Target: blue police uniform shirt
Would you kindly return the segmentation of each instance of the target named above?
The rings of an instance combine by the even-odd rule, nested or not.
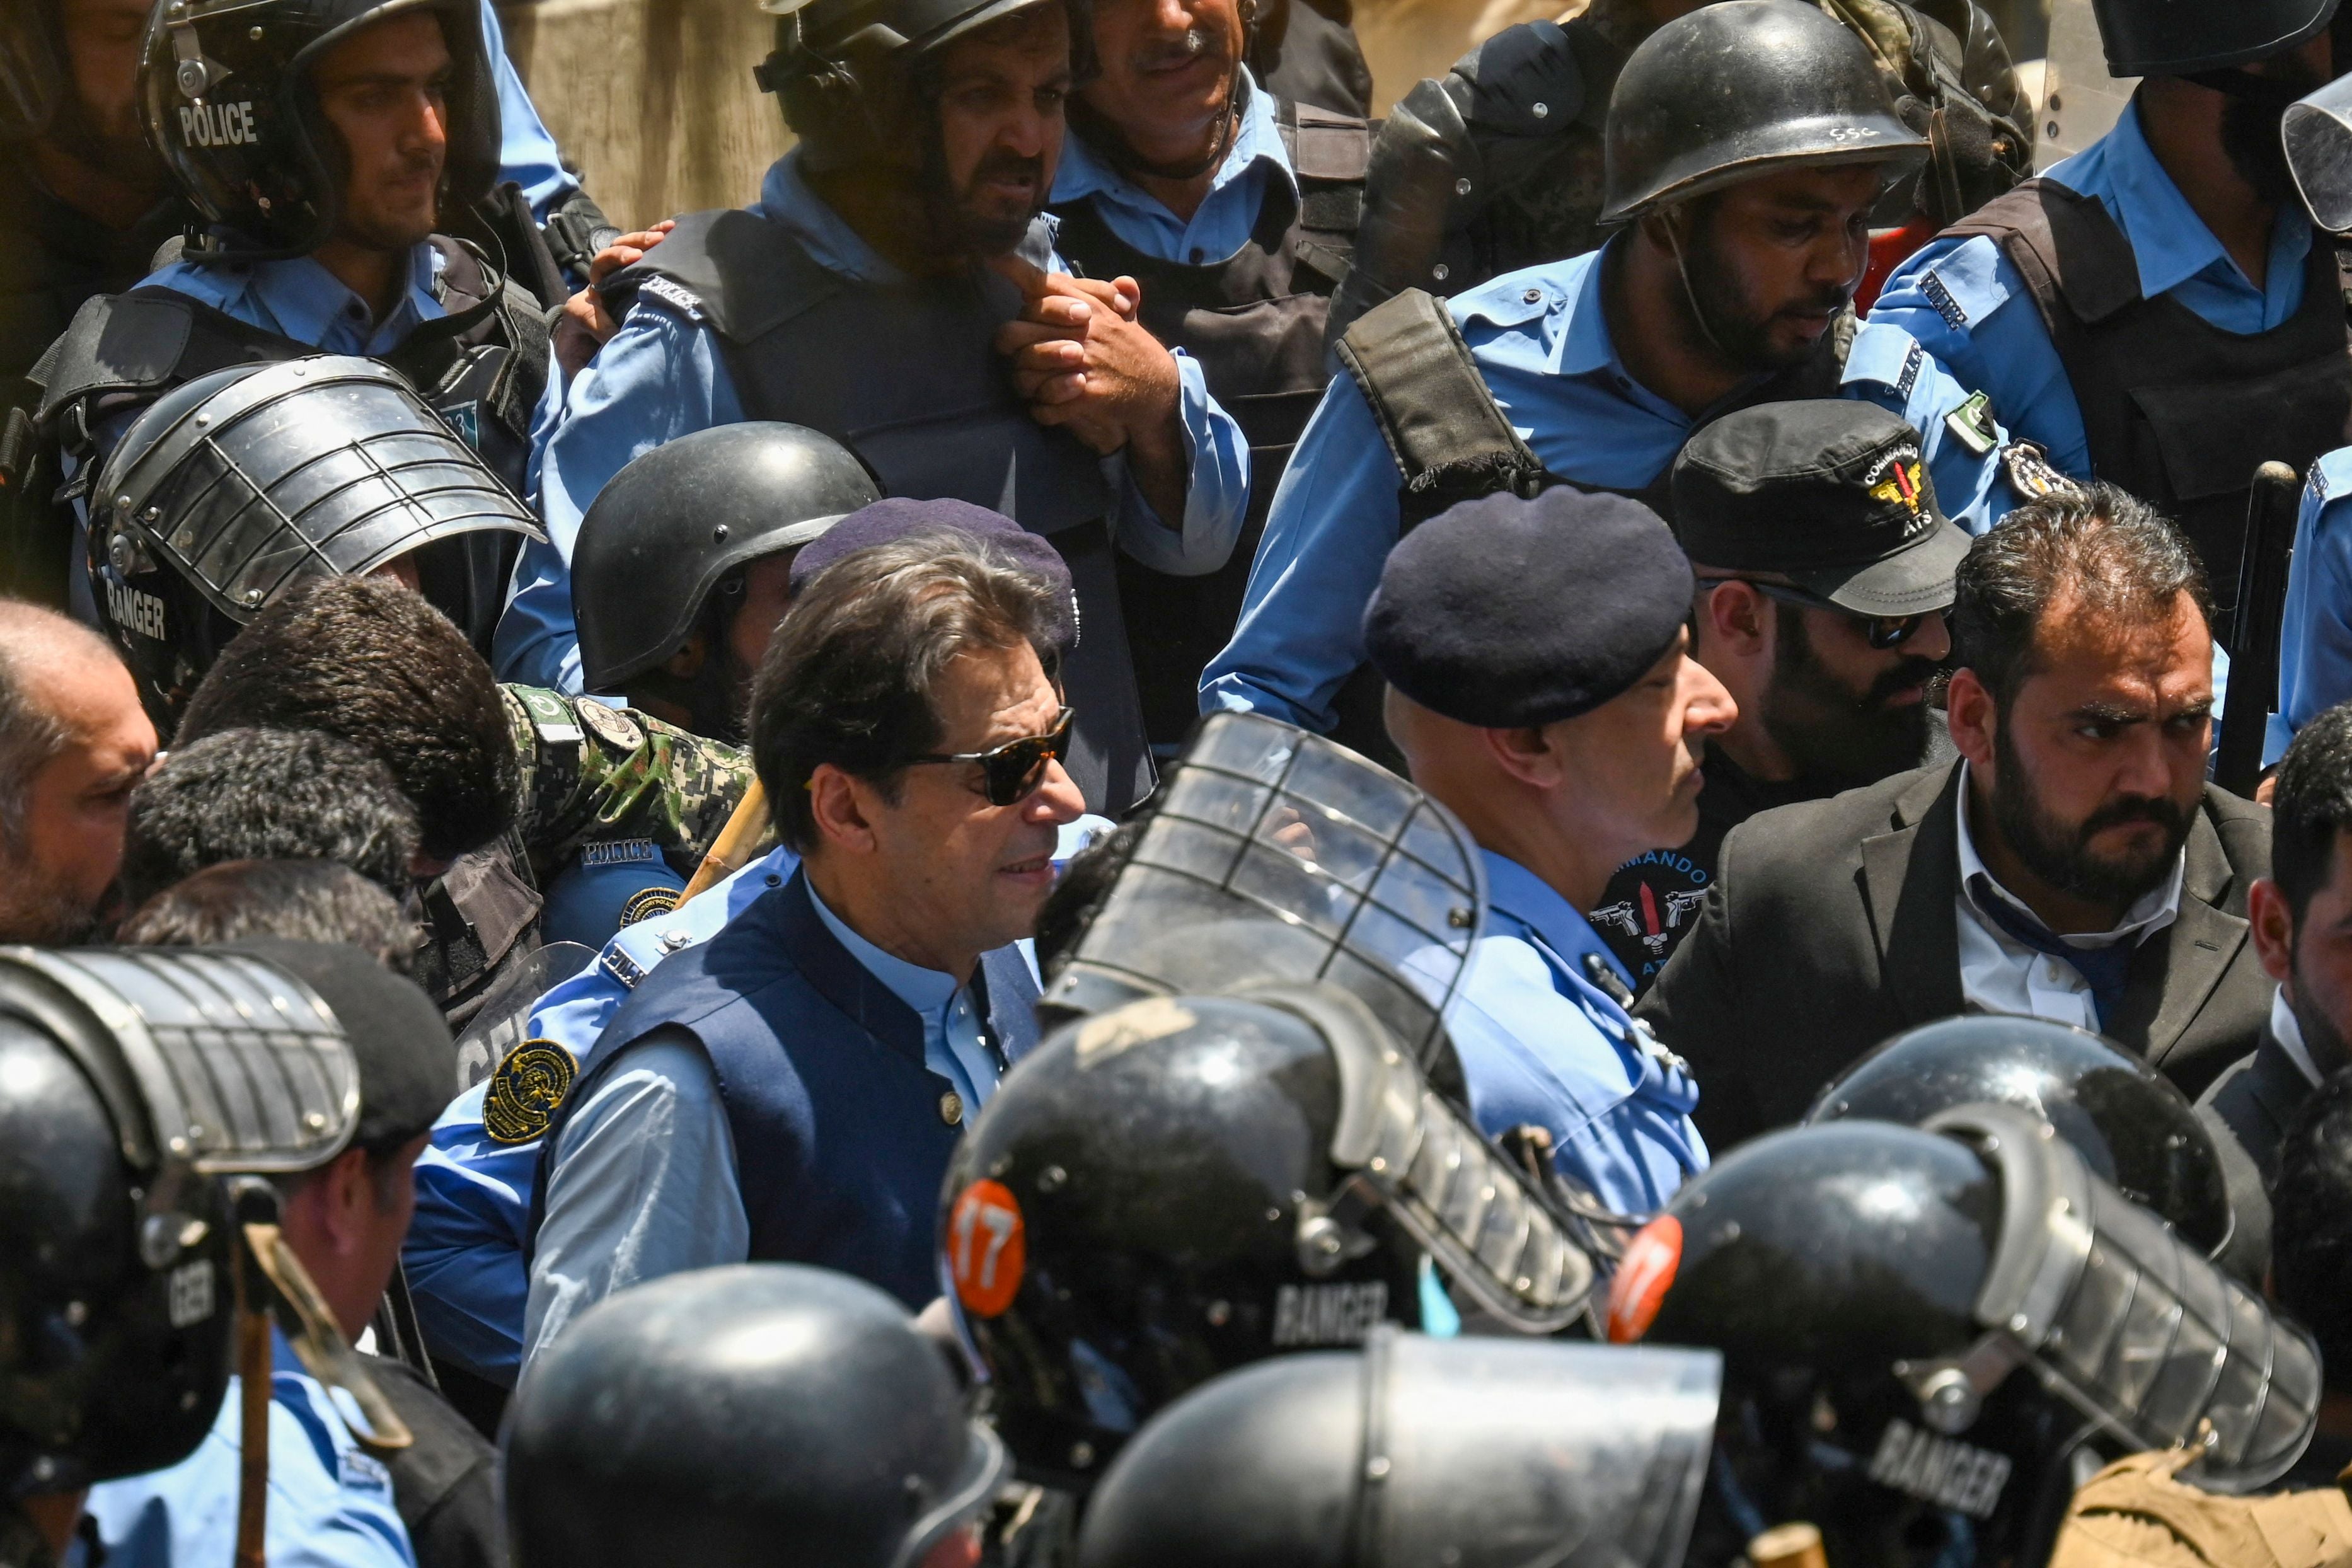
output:
[[[2352,697],[2352,447],[2340,447],[2323,456],[2310,469],[2301,498],[2282,626],[2276,710],[2269,717],[2264,749],[2264,765],[2277,763],[2298,731],[2319,712]]]
[[[499,180],[516,182],[537,220],[542,223],[562,202],[581,188],[578,180],[564,168],[559,148],[542,121],[507,54],[501,27],[493,0],[483,0],[481,7],[483,31],[494,73],[500,116],[501,139]]]
[[[1920,344],[1963,388],[1990,395],[1993,413],[2011,434],[2042,446],[2053,465],[2079,479],[2093,477],[2082,411],[2029,289],[1994,238],[1973,237],[1932,241],[1894,269],[1855,342],[1859,353],[1874,333],[1895,329]],[[2258,283],[2244,275],[2162,168],[2147,143],[2137,99],[2105,137],[2047,171],[2044,177],[2084,195],[2095,196],[2132,246],[2145,298],[2167,294],[2203,320],[2227,331],[2250,335],[2277,327],[2298,310],[2313,230],[2298,202],[2281,203],[2273,228],[2265,279]]]
[[[541,936],[545,942],[572,942],[593,950],[622,930],[677,908],[688,879],[674,869],[650,838],[601,840],[582,846],[578,853],[549,878],[542,889]]]
[[[404,1264],[425,1337],[436,1353],[503,1386],[511,1386],[519,1371],[529,1282],[525,1261],[541,1140],[505,1142],[489,1137],[484,1124],[487,1081],[457,1097],[436,1122],[416,1168],[416,1206],[404,1251]],[[596,961],[542,996],[530,1016],[529,1037],[559,1046],[575,1062],[583,1060],[634,987],[664,958],[709,940],[759,897],[784,884],[799,867],[798,856],[781,847],[670,913],[626,928],[609,941]],[[1057,868],[1114,826],[1107,818],[1088,815],[1062,828],[1055,853]]]
[[[1708,1166],[1707,1150],[1691,1118],[1700,1090],[1687,1072],[1659,1051],[1621,1005],[1591,981],[1584,965],[1594,955],[1631,983],[1583,915],[1535,874],[1499,854],[1483,850],[1490,897],[1486,927],[1446,1024],[1463,1067],[1473,1114],[1490,1137],[1532,1122],[1552,1134],[1555,1165],[1618,1213],[1638,1216],[1660,1210],[1685,1181]]]
[[[275,1336],[265,1558],[273,1568],[415,1568],[411,1542],[397,1510],[389,1470],[361,1448],[329,1391],[305,1373],[282,1334]],[[99,1484],[90,1490],[86,1508],[103,1546],[105,1568],[212,1568],[231,1563],[236,1541],[241,1457],[241,1403],[238,1380],[232,1378],[215,1423],[192,1456],[170,1468]]]
[[[1285,189],[1296,199],[1297,179],[1279,131],[1274,99],[1257,88],[1244,67],[1240,74],[1250,82],[1247,101],[1233,142],[1212,179],[1210,191],[1189,220],[1179,217],[1160,201],[1112,167],[1075,129],[1066,134],[1050,199],[1057,205],[1089,198],[1111,232],[1136,249],[1164,260],[1197,266],[1223,263],[1251,239],[1268,189]]]
[[[568,564],[582,520],[602,487],[634,458],[693,431],[742,421],[747,417],[725,364],[720,341],[706,325],[654,300],[641,298],[589,366],[563,388],[551,380],[534,437],[530,489],[550,539],[526,542],[516,567],[510,601],[493,638],[493,663],[502,678],[578,694],[583,688]],[[1103,459],[1114,498],[1108,523],[1118,547],[1149,566],[1180,575],[1212,572],[1223,564],[1240,531],[1247,504],[1248,447],[1237,424],[1211,398],[1200,363],[1179,349],[1180,415],[1192,464],[1184,515],[1175,531],[1164,526],[1127,477],[1123,458]],[[793,153],[771,167],[752,211],[785,226],[820,265],[854,282],[896,282],[901,276],[805,184]],[[1049,269],[1067,270],[1060,257],[1043,258]]]
[[[1336,693],[1363,659],[1360,620],[1399,532],[1398,469],[1355,378],[1340,370],[1310,419],[1277,488],[1232,641],[1202,673],[1202,710],[1258,710],[1315,731],[1330,729]],[[1664,471],[1698,422],[1633,379],[1612,343],[1600,294],[1607,259],[1620,240],[1601,250],[1505,275],[1447,302],[1496,404],[1552,474],[1578,484],[1632,490],[1646,488]],[[1923,430],[1925,457],[1945,511],[1979,532],[2016,504],[1994,449],[1976,451],[1951,435],[1935,410],[1958,406],[1966,397],[1927,357],[1898,345],[1847,365],[1843,395],[1886,403]]]

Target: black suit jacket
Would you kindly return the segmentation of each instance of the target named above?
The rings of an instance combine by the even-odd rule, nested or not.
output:
[[[2251,1159],[2266,1184],[2275,1180],[2278,1151],[2290,1122],[2315,1089],[2266,1026],[2253,1053],[2230,1066],[2204,1092],[2198,1104],[2223,1126]]]
[[[1830,799],[1765,811],[1731,832],[1698,929],[1681,945],[1638,1010],[1667,1046],[1688,1059],[1702,1093],[1695,1120],[1717,1153],[1751,1136],[1800,1121],[1818,1091],[1854,1059],[1898,1031],[1962,1012],[1957,930],[1958,763],[1905,773]],[[2247,942],[2246,889],[2269,869],[2269,810],[2209,786],[2188,839],[2179,916],[2137,949],[2124,999],[2106,1033],[2155,1064],[2192,1097],[2252,1046],[2265,1021],[2273,986]]]

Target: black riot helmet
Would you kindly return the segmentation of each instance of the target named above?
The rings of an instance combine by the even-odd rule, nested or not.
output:
[[[71,80],[59,26],[58,0],[0,0],[0,145],[35,138],[47,129]]]
[[[1897,1035],[1852,1066],[1822,1090],[1805,1119],[1808,1124],[1863,1118],[1920,1127],[1940,1112],[1974,1102],[2014,1105],[2049,1121],[2095,1173],[2130,1200],[2163,1218],[2208,1258],[2217,1255],[2231,1238],[2232,1217],[2221,1163],[2210,1135],[2178,1088],[2141,1058],[2085,1030],[2045,1020],[1999,1014],[1951,1017]]]
[[[618,692],[634,678],[666,660],[703,624],[714,595],[740,594],[740,572],[749,562],[810,543],[841,517],[882,498],[873,478],[846,447],[815,431],[782,423],[746,422],[698,431],[667,443],[633,460],[602,488],[581,523],[572,558],[572,589],[585,686],[592,691]]]
[[[1928,143],[1902,121],[1865,47],[1853,33],[1812,6],[1790,0],[1722,0],[1664,24],[1636,47],[1616,80],[1605,121],[1603,223],[1623,222],[1708,192],[1787,167],[1883,163],[1889,181],[1918,167],[1929,154]]]
[[[1182,1397],[1142,1428],[1090,1497],[1078,1543],[1078,1568],[1400,1568],[1424,1563],[1463,1568],[1680,1568],[1708,1462],[1722,1370],[1713,1352],[1477,1338],[1442,1340],[1382,1328],[1356,1353],[1325,1352],[1284,1358],[1224,1375]]]
[[[446,158],[439,199],[445,215],[487,197],[497,182],[501,132],[496,89],[477,0],[161,0],[147,34],[139,92],[147,132],[192,204],[219,230],[196,255],[245,259],[307,254],[329,237],[337,222],[346,173],[344,151],[321,114],[310,75],[321,54],[364,28],[411,11],[437,14],[452,63],[448,99]]]
[[[1269,984],[1236,995],[1156,996],[1060,1028],[1010,1071],[960,1146],[943,1185],[940,1241],[952,1311],[991,1382],[993,1419],[1026,1473],[1082,1486],[1152,1412],[1219,1372],[1284,1352],[1358,1343],[1382,1321],[1420,1326],[1422,1260],[1432,1259],[1461,1304],[1520,1332],[1550,1333],[1580,1318],[1594,1271],[1525,1176],[1423,1079],[1406,1048],[1360,1000],[1332,986]]]
[[[42,951],[0,947],[0,1498],[71,1489],[178,1463],[210,1429],[231,1373],[232,1219],[221,1177],[306,1171],[335,1156],[353,1136],[361,1112],[358,1065],[342,1029],[320,997],[289,971],[256,957],[200,950]]]
[[[1072,48],[1078,52],[1088,30],[1082,8],[1066,0],[763,0],[762,8],[777,16],[774,49],[754,71],[761,89],[778,97],[788,128],[795,133],[812,167],[824,171],[868,163],[882,150],[926,145],[931,134],[921,78],[924,64],[950,43],[1017,12],[1045,5],[1064,5],[1071,13]]]
[[[1150,996],[1225,992],[1256,982],[1326,982],[1360,999],[1443,1089],[1459,1076],[1440,1020],[1468,964],[1486,903],[1483,858],[1466,830],[1444,806],[1404,780],[1331,742],[1259,714],[1227,712],[1204,717],[1155,796],[1151,820],[1039,1004],[1040,1019],[1052,1023]]]
[[[320,575],[363,575],[406,557],[415,565],[420,591],[483,647],[503,605],[508,536],[543,538],[534,517],[398,374],[373,359],[316,356],[216,372],[175,387],[144,411],[110,454],[90,493],[89,565],[101,621],[125,656],[159,731],[168,736],[186,699],[227,641],[265,605],[299,580]]]
[[[2125,79],[2153,75],[2186,76],[2247,64],[2295,47],[2329,26],[2338,0],[2234,0],[2225,5],[2183,5],[2175,0],[2093,0],[2093,8],[2110,75]]]
[[[888,1295],[847,1276],[806,1266],[760,1264],[694,1270],[630,1290],[597,1305],[534,1361],[508,1416],[502,1441],[506,1510],[516,1568],[633,1568],[670,1562],[705,1568],[912,1568],[991,1502],[1008,1468],[1002,1443],[967,1415],[949,1357]]]
[[[2320,1394],[2318,1355],[2309,1340],[2093,1173],[2048,1123],[2009,1105],[1948,1110],[1923,1130],[1861,1121],[1788,1130],[1744,1146],[1685,1185],[1630,1246],[1612,1286],[1610,1337],[1717,1348],[1726,1360],[1717,1469],[1693,1558],[1726,1562],[1759,1530],[1795,1518],[1819,1523],[1841,1568],[2042,1561],[2073,1491],[2074,1458],[2190,1446],[2204,1449],[2189,1479],[2213,1490],[2252,1490],[2284,1473],[2310,1440]]]

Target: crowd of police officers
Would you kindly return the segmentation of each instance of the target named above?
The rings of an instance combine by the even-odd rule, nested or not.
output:
[[[1978,0],[1608,0],[1499,32],[1379,119],[1344,0],[781,0],[759,78],[795,140],[747,205],[621,232],[541,122],[487,0],[0,0],[0,1565],[60,1564],[1230,1564],[2316,1568],[2352,1553],[2352,16],[2331,0],[2091,0],[2111,74],[2139,82],[2112,132],[2036,176],[2037,104]]]

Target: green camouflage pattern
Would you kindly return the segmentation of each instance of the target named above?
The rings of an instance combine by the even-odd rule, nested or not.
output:
[[[541,884],[588,843],[614,839],[649,839],[678,875],[690,878],[754,779],[748,752],[695,735],[633,709],[622,710],[544,689],[509,684],[501,687],[523,775],[518,826],[534,876]]]

